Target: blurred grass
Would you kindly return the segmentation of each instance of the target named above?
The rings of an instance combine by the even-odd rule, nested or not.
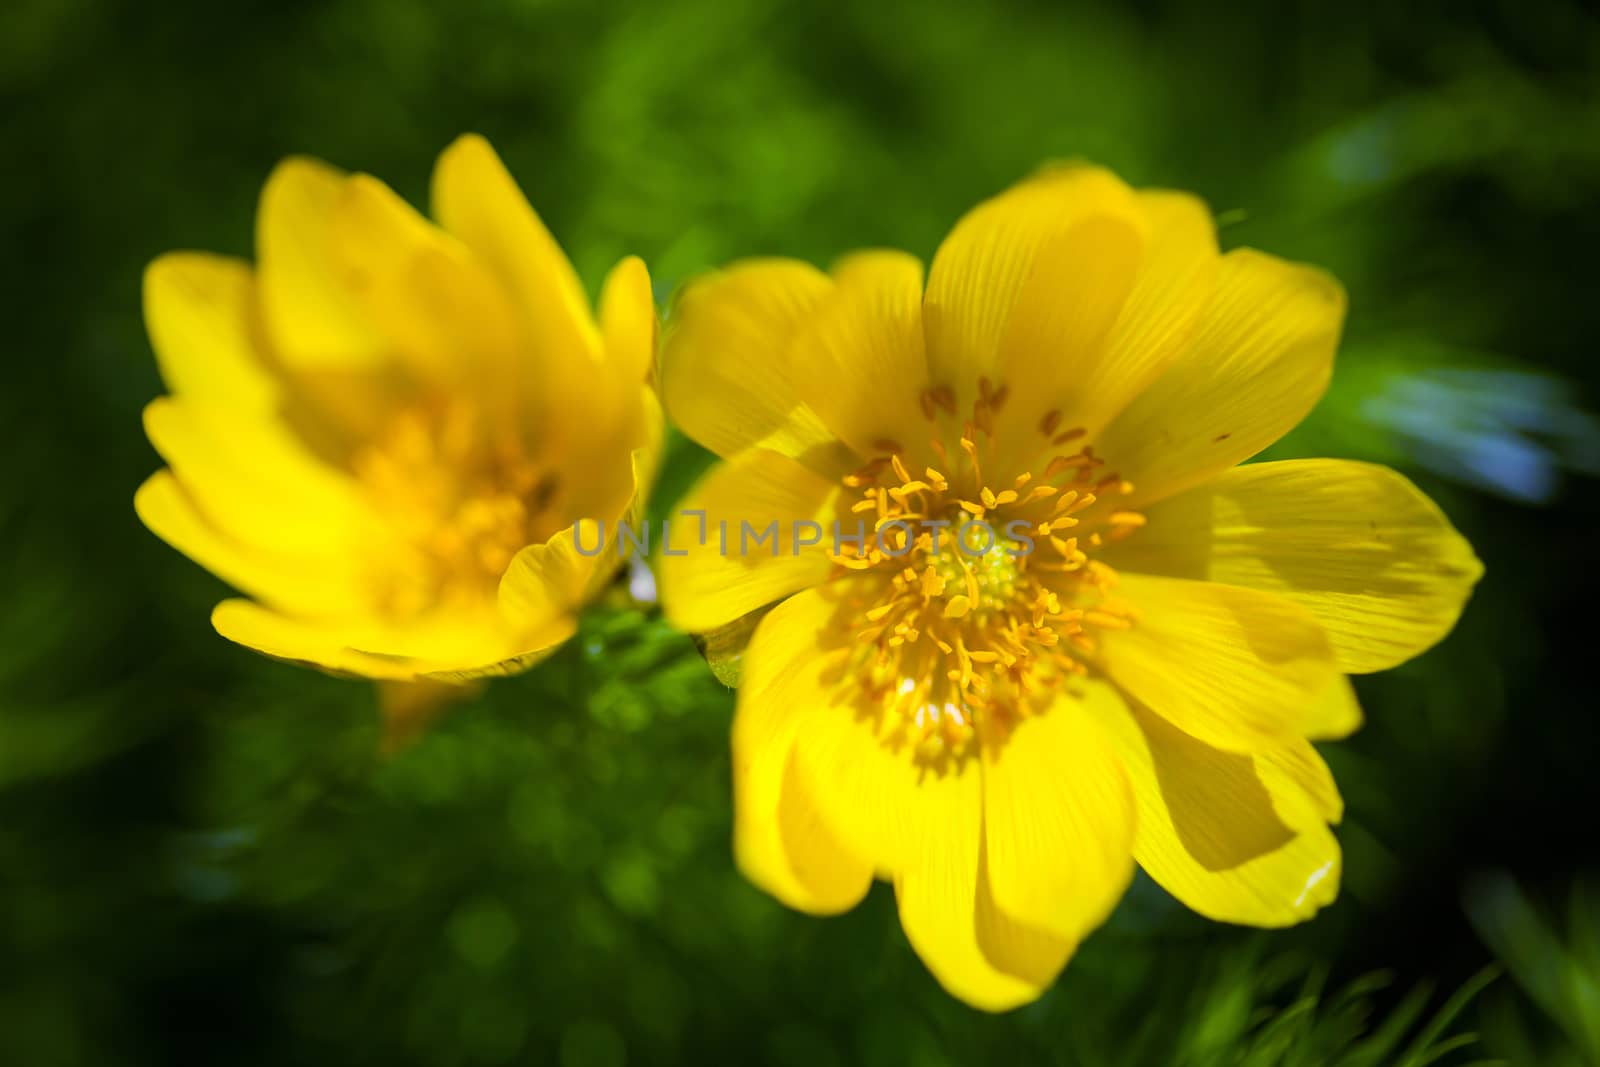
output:
[[[1383,11],[1290,4],[983,5],[702,0],[651,6],[549,0],[311,4],[14,0],[0,12],[7,348],[0,364],[0,865],[0,1062],[52,1065],[215,1064],[776,1063],[1387,1064],[1596,1055],[1523,976],[1584,951],[1568,934],[1511,922],[1478,939],[1458,903],[1469,873],[1505,869],[1530,891],[1561,892],[1596,865],[1596,845],[1568,821],[1594,808],[1592,685],[1594,340],[1600,333],[1593,250],[1600,241],[1600,22],[1582,4],[1428,3]],[[727,726],[732,704],[685,638],[625,603],[590,617],[577,641],[531,675],[496,683],[398,758],[381,760],[372,690],[260,660],[213,635],[207,613],[225,588],[138,527],[130,496],[159,461],[143,442],[138,411],[160,388],[139,321],[138,272],[158,252],[185,246],[248,255],[258,186],[279,157],[300,151],[378,174],[420,204],[433,155],[467,128],[490,135],[591,284],[624,251],[646,256],[663,299],[693,272],[737,256],[783,252],[825,262],[856,246],[895,245],[928,255],[959,212],[1050,158],[1091,157],[1139,182],[1196,189],[1225,217],[1224,239],[1327,265],[1352,293],[1346,344],[1330,398],[1274,455],[1335,454],[1402,465],[1472,537],[1490,570],[1455,636],[1413,665],[1358,682],[1370,725],[1327,753],[1349,801],[1345,897],[1310,927],[1264,935],[1201,923],[1144,880],[1041,1003],[999,1019],[972,1014],[940,992],[905,946],[884,888],[851,915],[823,922],[788,913],[741,881],[729,859]],[[689,485],[705,457],[679,440],[662,474],[658,511]],[[1467,991],[1493,956],[1512,976],[1464,1006],[1413,990]]]

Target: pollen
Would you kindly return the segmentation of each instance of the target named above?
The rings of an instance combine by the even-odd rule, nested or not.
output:
[[[387,523],[392,555],[374,559],[374,599],[382,612],[399,620],[424,614],[442,603],[492,595],[511,560],[523,546],[546,539],[553,530],[554,506],[563,488],[558,478],[530,460],[520,441],[510,434],[490,432],[470,406],[454,404],[409,408],[394,416],[385,431],[352,458],[352,466],[376,512]]]
[[[954,392],[942,387],[922,394],[922,406],[933,431],[925,447],[907,451],[899,441],[879,441],[880,454],[843,479],[841,513],[871,530],[861,544],[841,543],[833,559],[841,573],[854,576],[854,662],[876,703],[888,709],[919,760],[928,763],[967,757],[984,729],[1005,730],[1064,678],[1091,670],[1102,634],[1137,625],[1133,611],[1115,598],[1116,574],[1094,551],[1140,531],[1146,517],[1119,504],[1134,488],[1096,452],[1085,430],[1065,424],[1060,412],[1050,412],[1034,428],[1034,458],[1020,463],[997,447],[993,427],[1003,418],[1007,389],[983,381],[971,417],[951,428]]]
[[[1017,555],[1021,550],[1017,542],[1007,541],[985,552],[969,533],[967,541],[945,544],[929,563],[945,592],[947,601],[957,598],[965,600],[970,609],[981,616],[1003,611],[1014,599],[1022,571]]]

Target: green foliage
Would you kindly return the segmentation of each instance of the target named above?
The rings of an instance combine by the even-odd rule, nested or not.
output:
[[[1600,1063],[1600,892],[1594,884],[1580,883],[1571,888],[1567,921],[1562,924],[1545,917],[1540,906],[1503,873],[1479,875],[1467,888],[1467,911],[1483,939],[1503,961],[1510,975],[1532,1003],[1535,1012],[1510,997],[1497,998],[1486,1007],[1486,1025],[1509,1052],[1514,1050],[1515,1061],[1562,1067]]]
[[[1571,1064],[1595,1062],[1593,897],[1560,930],[1504,892],[1472,909],[1480,942],[1458,904],[1470,872],[1505,868],[1532,892],[1566,887],[1597,865],[1592,836],[1564,829],[1594,805],[1591,639],[1566,617],[1593,614],[1594,337],[1600,335],[1592,250],[1600,240],[1600,25],[1582,5],[1410,5],[1385,13],[1285,3],[1088,5],[698,0],[644,6],[556,0],[349,0],[336,4],[14,0],[0,11],[7,346],[0,373],[0,994],[0,1062],[48,1065],[629,1063],[1209,1065]],[[138,272],[156,253],[182,246],[248,255],[256,192],[277,158],[303,152],[378,174],[420,204],[434,154],[466,128],[490,135],[591,284],[625,251],[646,257],[663,300],[692,273],[739,256],[782,252],[824,263],[857,246],[892,244],[927,256],[959,212],[1050,158],[1092,157],[1143,183],[1197,189],[1224,217],[1223,239],[1327,265],[1350,288],[1352,313],[1330,397],[1273,455],[1334,454],[1394,463],[1418,479],[1476,544],[1489,572],[1456,634],[1406,668],[1358,681],[1369,726],[1326,752],[1348,801],[1344,897],[1308,927],[1261,933],[1207,925],[1143,880],[1040,1003],[999,1018],[974,1014],[941,992],[907,948],[886,886],[848,916],[823,921],[788,912],[744,883],[730,859],[728,730],[733,700],[687,639],[618,590],[567,648],[526,676],[494,682],[407,750],[383,759],[373,689],[259,659],[215,636],[206,617],[226,589],[138,526],[130,497],[160,461],[142,442],[139,409],[161,390],[139,321]],[[659,518],[705,467],[705,453],[674,437],[651,511]],[[1514,979],[1476,996],[1492,956]]]

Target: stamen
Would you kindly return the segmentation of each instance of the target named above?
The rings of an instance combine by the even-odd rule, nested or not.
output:
[[[916,474],[896,441],[876,441],[880,454],[844,479],[849,514],[871,515],[875,536],[862,545],[842,544],[832,557],[838,573],[880,578],[860,588],[857,676],[908,729],[916,758],[934,761],[966,758],[976,740],[975,723],[986,718],[1002,733],[1030,713],[1029,696],[1044,693],[1062,677],[1088,674],[1098,634],[1134,626],[1133,613],[1107,599],[1116,583],[1116,572],[1091,555],[1098,546],[1133,534],[1147,524],[1144,514],[1125,508],[1091,513],[1105,493],[1125,494],[1133,489],[1088,446],[1051,455],[1043,469],[1008,471],[991,483],[982,467],[1002,460],[991,429],[1007,390],[983,379],[971,416],[958,436],[935,435],[928,445],[935,462]],[[929,419],[954,412],[954,393],[943,387],[924,391],[919,399]],[[1061,431],[1059,411],[1042,419],[1039,431],[1057,447],[1087,436],[1081,427]],[[1034,534],[1029,552],[995,532],[1018,520]],[[989,526],[988,547],[960,535],[972,520]],[[914,524],[935,519],[944,526],[938,534]],[[1080,523],[1088,533],[1068,536]]]
[[[1041,484],[1033,486],[1029,491],[1028,495],[1022,501],[1023,504],[1031,503],[1035,500],[1046,498],[1059,492],[1057,488],[1053,486]]]
[[[970,461],[975,479],[981,484],[983,480],[974,437],[969,426],[967,434],[960,439],[960,446],[967,455]]]
[[[398,413],[369,444],[351,456],[351,470],[376,510],[390,517],[404,541],[395,548],[405,556],[405,566],[374,569],[372,596],[384,612],[400,620],[431,610],[443,599],[492,598],[503,573],[523,546],[548,539],[562,524],[556,511],[567,488],[554,472],[540,468],[527,455],[521,440],[485,425],[469,405],[452,403],[412,408]]]
[[[1100,480],[1095,487],[1097,490],[1104,491],[1114,486],[1119,486],[1123,483],[1119,474],[1111,473]]]

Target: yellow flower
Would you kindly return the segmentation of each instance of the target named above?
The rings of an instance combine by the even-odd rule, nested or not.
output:
[[[1388,668],[1429,648],[1451,628],[1481,570],[1469,546],[1408,480],[1385,468],[1330,459],[1237,465],[1279,438],[1311,409],[1327,385],[1346,300],[1331,277],[1245,249],[1220,255],[1208,210],[1186,194],[1132,191],[1103,169],[1055,168],[970,211],[938,249],[925,283],[917,259],[891,250],[855,253],[827,274],[786,259],[741,262],[686,289],[670,321],[663,354],[663,397],[684,430],[723,458],[681,506],[704,515],[706,541],[663,561],[662,594],[670,618],[689,631],[714,631],[774,602],[747,646],[733,732],[737,861],[755,883],[797,909],[829,914],[853,907],[875,876],[892,881],[908,940],[942,984],[969,1004],[996,1011],[1034,999],[1121,897],[1136,863],[1189,907],[1213,919],[1271,927],[1302,921],[1337,895],[1341,798],[1310,740],[1343,737],[1361,721],[1346,675]]]
[[[577,611],[617,558],[576,554],[572,527],[579,518],[615,522],[640,502],[659,447],[661,413],[651,387],[656,313],[646,270],[637,258],[621,261],[606,281],[596,321],[570,264],[484,139],[468,135],[441,154],[432,179],[435,226],[370,175],[346,175],[314,160],[290,159],[277,168],[265,186],[258,215],[257,264],[200,253],[174,253],[154,261],[144,278],[146,323],[170,394],[145,409],[147,435],[168,465],[140,487],[135,508],[150,530],[251,597],[223,601],[211,617],[221,635],[275,657],[375,679],[452,682],[522,669],[572,634]]]

